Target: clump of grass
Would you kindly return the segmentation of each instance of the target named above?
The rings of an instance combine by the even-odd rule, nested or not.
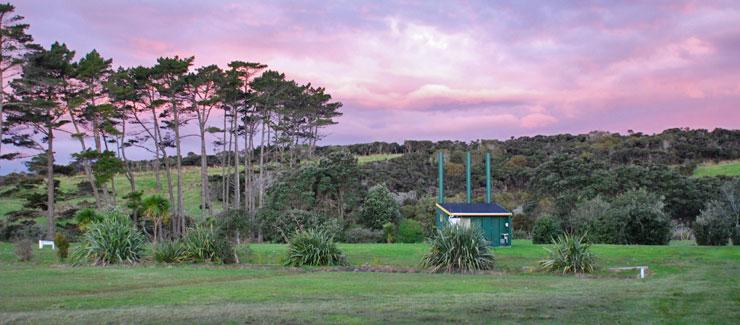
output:
[[[21,239],[15,243],[15,254],[19,261],[23,262],[27,262],[31,260],[33,256],[33,242],[29,239]]]
[[[182,261],[183,251],[183,247],[179,241],[161,241],[156,244],[153,250],[153,256],[155,261],[161,263],[177,263]]]
[[[233,248],[230,242],[225,237],[219,237],[215,231],[210,227],[201,225],[188,229],[179,243],[181,251],[179,255],[179,260],[184,261],[198,263],[208,262],[217,263],[224,263],[229,264],[235,262],[235,256]],[[174,246],[167,249],[174,249]],[[175,252],[167,252],[173,254]]]
[[[553,240],[553,248],[544,248],[548,253],[548,257],[540,261],[540,265],[543,270],[549,272],[559,272],[564,274],[571,273],[590,273],[595,271],[597,267],[596,259],[591,250],[591,245],[585,241],[586,234],[580,236],[565,234]]]
[[[332,237],[328,232],[322,230],[308,229],[310,230],[299,231],[294,234],[289,241],[288,256],[285,264],[289,266],[323,266],[346,265],[346,258],[342,251],[338,248]]]
[[[480,270],[488,270],[493,268],[495,263],[495,255],[488,249],[488,244],[481,230],[475,226],[468,227],[456,224],[451,224],[436,232],[430,241],[431,249],[422,259],[422,266],[428,268],[433,272],[472,272]]]
[[[57,256],[59,257],[60,261],[64,261],[68,256],[69,246],[70,246],[69,242],[65,236],[61,233],[57,232],[54,238],[54,243],[57,249]]]
[[[122,216],[111,215],[109,218],[104,218],[102,221],[90,223],[87,230],[81,238],[80,244],[74,251],[72,255],[73,260],[78,264],[83,263],[91,263],[97,265],[117,264],[122,263],[130,264],[137,263],[142,256],[145,250],[146,238],[141,232],[137,230],[129,219]]]

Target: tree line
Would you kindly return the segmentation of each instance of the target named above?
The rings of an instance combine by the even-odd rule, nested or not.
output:
[[[194,57],[159,57],[153,66],[113,67],[113,60],[94,50],[78,58],[74,50],[57,41],[46,48],[35,43],[23,18],[14,14],[14,5],[6,4],[0,7],[0,82],[4,86],[0,92],[0,135],[1,139],[0,156],[4,159],[26,158],[35,152],[46,164],[46,213],[48,220],[47,236],[53,237],[55,230],[55,149],[60,137],[70,137],[80,145],[73,158],[82,168],[98,209],[120,206],[113,177],[120,172],[125,175],[131,188],[126,205],[133,208],[142,201],[142,192],[137,190],[133,163],[129,158],[130,150],[137,147],[154,155],[154,171],[157,192],[166,194],[173,207],[170,233],[175,237],[183,234],[187,221],[184,211],[183,156],[183,139],[196,136],[200,143],[200,160],[201,210],[204,218],[213,214],[212,191],[209,187],[208,150],[216,151],[219,158],[223,209],[242,209],[252,216],[263,205],[268,175],[266,166],[276,163],[294,166],[314,154],[323,127],[336,123],[335,118],[341,115],[341,103],[334,101],[324,88],[289,80],[284,73],[268,69],[265,64],[238,60],[230,62],[223,68],[213,64],[194,68]],[[184,126],[190,123],[197,127],[196,134],[188,134]],[[216,115],[224,117],[217,125]]]

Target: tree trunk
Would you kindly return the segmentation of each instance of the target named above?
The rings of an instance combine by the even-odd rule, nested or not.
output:
[[[178,236],[184,232],[183,200],[182,179],[182,165],[180,129],[179,113],[175,103],[172,101],[172,105],[174,120],[174,127],[176,146],[176,157],[177,179],[177,214],[176,219],[178,220],[175,235]]]
[[[88,160],[84,158],[83,162],[83,168],[87,179],[92,189],[94,197],[96,204],[96,208],[101,209],[103,205],[100,196],[98,187],[96,182],[92,173],[92,169]],[[70,111],[70,119],[77,135],[79,135],[78,139],[80,143],[82,151],[87,151],[85,141],[77,123],[76,122],[74,117]]]
[[[205,218],[207,211],[210,216],[211,211],[208,188],[209,188],[208,180],[208,176],[207,155],[206,148],[205,127],[204,122],[200,122],[201,152],[201,216]]]
[[[53,142],[54,138],[53,129],[50,125],[48,128],[47,157],[47,220],[48,224],[47,239],[53,240],[55,233],[55,203],[54,174],[53,166],[54,162]],[[52,116],[51,111],[47,115]]]
[[[238,142],[239,144],[238,129],[238,113],[235,108],[234,113],[232,120],[232,131],[234,134],[234,192],[234,207],[238,209],[241,205],[240,196],[241,191],[240,186],[240,180],[239,169],[240,165],[239,150]]]
[[[159,149],[161,145],[160,141],[161,141],[158,119],[155,108],[151,109],[153,119],[154,127],[153,141],[155,142],[155,155],[156,161],[154,171],[155,175],[156,187],[157,194],[161,192],[161,188],[160,171],[161,161]]]
[[[125,144],[126,130],[126,123],[125,119],[122,123],[121,144],[119,145],[122,159],[123,158],[126,169],[126,175],[129,182],[131,188],[130,193],[136,192],[135,175],[132,169],[131,162],[127,158],[125,151],[125,147],[124,142]],[[138,225],[138,212],[136,208],[132,208],[132,213],[135,225]]]

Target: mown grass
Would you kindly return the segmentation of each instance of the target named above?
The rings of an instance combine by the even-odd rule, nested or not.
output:
[[[693,176],[697,177],[712,176],[740,176],[740,161],[725,161],[727,162],[713,163],[705,163],[698,166],[694,171]]]
[[[15,262],[10,244],[0,244],[0,322],[65,323],[135,322],[142,323],[182,322],[212,323],[235,322],[262,323],[432,323],[453,322],[476,323],[509,322],[602,323],[734,323],[740,316],[740,251],[737,247],[661,246],[628,246],[596,245],[594,249],[603,266],[648,265],[652,273],[647,279],[637,280],[631,275],[605,273],[584,277],[531,273],[522,269],[534,266],[544,255],[543,247],[518,239],[512,248],[495,249],[499,273],[475,275],[456,275],[416,273],[325,272],[314,269],[292,269],[266,265],[279,260],[285,251],[285,245],[253,244],[251,259],[262,255],[261,265],[211,266],[145,264],[131,267],[73,267],[55,262],[50,250],[37,251],[32,263]],[[424,244],[341,244],[353,265],[371,264],[414,267],[428,247]]]
[[[400,157],[403,155],[401,154],[374,154],[370,155],[359,155],[357,156],[358,162],[359,165],[363,165],[371,162],[382,161],[388,160]]]

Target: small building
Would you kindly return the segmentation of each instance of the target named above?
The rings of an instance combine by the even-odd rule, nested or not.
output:
[[[512,213],[495,203],[437,203],[436,207],[443,213],[442,218],[450,223],[458,223],[466,226],[475,225],[481,229],[486,239],[490,242],[490,246],[496,247],[501,246],[511,246],[512,230]]]
[[[471,169],[471,154],[467,151],[466,158],[466,189],[467,194],[465,203],[445,203],[444,188],[444,153],[438,152],[438,199],[436,205],[437,213],[436,224],[439,229],[450,223],[457,223],[467,226],[476,226],[481,229],[490,246],[497,247],[510,247],[511,243],[513,226],[512,221],[512,212],[491,201],[491,178],[490,161],[491,157],[489,153],[485,154],[486,176],[486,190],[485,203],[472,203]]]

